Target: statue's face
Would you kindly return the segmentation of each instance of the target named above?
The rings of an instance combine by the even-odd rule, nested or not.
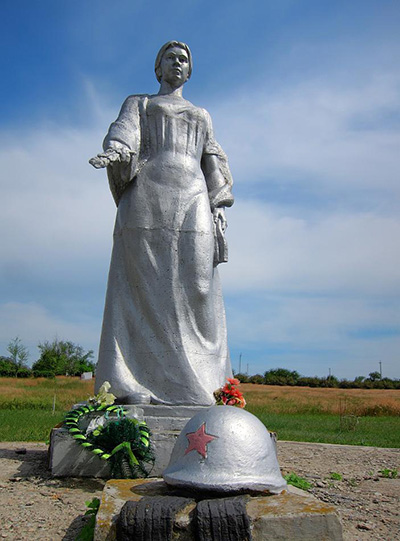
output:
[[[161,79],[174,87],[178,87],[185,83],[188,78],[189,70],[189,60],[187,52],[183,49],[179,47],[172,47],[167,49],[162,58],[161,63]]]

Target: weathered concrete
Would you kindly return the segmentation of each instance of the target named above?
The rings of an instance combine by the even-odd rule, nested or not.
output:
[[[110,478],[109,466],[107,462],[99,458],[89,451],[85,449],[73,439],[66,428],[62,427],[52,429],[50,440],[49,457],[49,466],[53,475],[59,477],[93,477]],[[143,420],[143,410],[135,406],[124,407],[127,417]],[[85,432],[90,422],[101,414],[94,412],[83,417],[79,424],[81,430]],[[117,418],[114,416],[110,416],[108,422]],[[75,404],[75,408],[82,404]]]
[[[60,477],[91,477],[110,478],[109,466],[107,461],[102,460],[89,451],[88,451],[81,446],[73,439],[65,428],[54,428],[51,432],[49,454],[49,467],[53,476]]]
[[[134,406],[124,406],[128,417],[134,417],[140,420],[145,420],[151,432],[151,443],[153,447],[156,459],[151,475],[160,476],[162,472],[167,466],[175,443],[181,431],[190,418],[203,409],[207,408],[188,406],[166,406],[146,405]],[[93,477],[110,478],[110,473],[108,463],[80,446],[70,435],[66,428],[56,428],[52,430],[50,445],[50,470],[55,477],[66,477],[70,476],[81,477]],[[90,420],[99,414],[93,413],[82,420],[81,429],[85,431]]]
[[[165,406],[143,405],[144,418],[151,432],[151,441],[154,451],[156,459],[151,475],[156,477],[161,476],[162,472],[168,465],[173,448],[178,437],[181,431],[189,420],[200,411],[209,408],[198,406]]]
[[[251,520],[252,536],[253,541],[269,540],[338,541],[342,541],[342,527],[333,507],[320,502],[311,495],[290,486],[288,490],[278,495],[252,495],[247,504],[247,513]],[[172,492],[161,479],[148,479],[146,480],[112,480],[108,481],[103,491],[100,508],[96,518],[95,541],[112,541],[116,539],[116,521],[123,505],[127,500],[136,501],[145,496],[177,494],[176,490]],[[188,541],[196,539],[193,524],[193,514],[196,504],[192,503],[177,515],[174,526],[174,539]],[[200,492],[195,495],[200,500]]]

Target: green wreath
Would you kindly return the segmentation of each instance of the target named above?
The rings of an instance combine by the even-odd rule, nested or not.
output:
[[[154,456],[150,442],[150,432],[145,422],[132,418],[127,418],[125,410],[119,405],[95,405],[87,404],[70,411],[65,418],[64,423],[70,434],[81,446],[100,458],[110,463],[111,477],[116,478],[135,478],[148,476],[154,463]],[[117,415],[117,419],[97,428],[86,436],[79,427],[79,423],[85,415],[101,411],[107,419],[111,414]]]

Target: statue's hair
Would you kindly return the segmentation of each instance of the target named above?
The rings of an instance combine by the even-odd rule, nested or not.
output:
[[[179,47],[183,49],[187,52],[189,64],[188,79],[190,78],[192,71],[192,64],[193,66],[192,55],[190,49],[188,45],[182,42],[173,40],[175,41],[170,41],[164,44],[160,49],[157,55],[155,63],[155,71],[158,82],[161,83],[161,64],[162,58],[165,52],[169,49],[173,47]]]

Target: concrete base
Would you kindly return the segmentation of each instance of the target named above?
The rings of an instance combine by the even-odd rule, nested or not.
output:
[[[123,406],[127,413],[127,417],[145,420],[151,432],[151,441],[155,455],[155,463],[151,475],[159,477],[168,464],[173,447],[180,432],[191,417],[206,407],[197,406],[169,406],[145,405],[133,406]],[[50,468],[53,476],[60,477],[93,477],[110,478],[109,464],[80,446],[70,435],[64,427],[52,429],[50,444]],[[81,426],[82,431],[86,429],[90,418],[86,418],[86,426]],[[95,417],[99,414],[93,413],[90,417]]]
[[[252,535],[252,541],[273,540],[342,541],[342,527],[333,507],[322,503],[312,496],[300,490],[290,486],[288,490],[278,495],[252,495],[247,504],[247,513],[251,521]],[[114,541],[116,537],[116,521],[122,507],[127,500],[138,501],[141,497],[171,494],[171,490],[161,479],[148,479],[144,480],[109,480],[104,488],[99,511],[97,515],[94,541]],[[189,541],[196,539],[192,521],[194,508],[196,504],[192,503],[176,516],[174,527],[174,540]]]

